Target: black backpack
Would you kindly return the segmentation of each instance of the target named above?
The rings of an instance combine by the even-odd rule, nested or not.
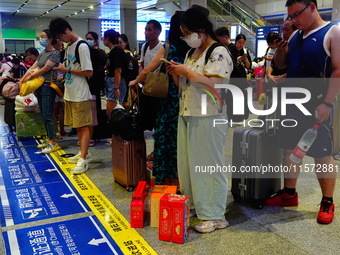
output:
[[[237,86],[243,91],[245,98],[247,97],[246,88],[247,87],[246,78],[242,82],[239,77],[237,80],[232,79],[237,77],[233,77],[234,75],[238,76],[238,73],[240,73],[239,67],[237,66],[236,61],[233,57],[229,50],[224,44],[218,42],[213,44],[209,47],[205,56],[205,60],[204,65],[206,65],[211,55],[211,54],[216,47],[225,47],[229,53],[229,54],[233,61],[233,71],[231,75],[230,83]],[[233,98],[231,92],[228,90],[226,94],[224,89],[223,91],[222,89],[222,97],[224,101],[227,106],[227,116],[229,121],[233,119],[233,122],[240,122],[248,118],[249,116],[249,110],[246,103],[247,101],[248,100],[244,100],[245,104],[245,111],[244,115],[233,115]],[[193,53],[195,49],[196,48],[191,48],[188,53],[188,57],[190,57]]]
[[[124,74],[126,82],[127,86],[128,85],[130,81],[135,80],[138,75],[138,61],[132,56],[131,56],[130,52],[125,52],[126,54],[126,64],[124,68]]]
[[[101,55],[99,51],[101,49],[96,49],[90,48],[86,41],[82,40],[80,40],[77,44],[75,50],[75,55],[76,61],[75,59],[74,63],[79,63],[80,65],[79,48],[80,44],[84,43],[88,46],[90,51],[90,55],[93,71],[93,76],[90,78],[86,78],[90,88],[91,94],[94,95],[98,94],[101,90],[105,88],[105,71],[104,67],[107,59],[103,60]]]

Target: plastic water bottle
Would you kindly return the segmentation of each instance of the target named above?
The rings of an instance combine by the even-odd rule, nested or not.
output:
[[[133,65],[132,61],[129,61],[128,65],[128,69],[131,70],[133,70]]]
[[[314,124],[314,126],[306,131],[301,138],[299,142],[290,156],[290,160],[298,164],[299,163],[303,160],[302,159],[310,148],[317,136],[317,129],[321,126],[318,124]]]

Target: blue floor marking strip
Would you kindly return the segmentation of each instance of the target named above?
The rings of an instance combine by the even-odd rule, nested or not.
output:
[[[6,251],[7,255],[26,254],[73,254],[71,255],[86,254],[90,255],[99,254],[123,254],[110,236],[105,231],[96,217],[88,217],[54,223],[33,227],[25,228],[17,230],[13,230],[3,233],[4,239],[6,246]]]
[[[27,140],[17,141],[16,136],[5,127],[0,127],[0,196],[1,200],[0,207],[0,218],[2,227],[68,215],[91,211],[89,207],[50,155],[40,154],[40,150],[36,148],[37,140]],[[87,255],[100,254],[123,254],[116,243],[95,216],[38,226],[3,232],[7,255],[17,254],[83,254]]]

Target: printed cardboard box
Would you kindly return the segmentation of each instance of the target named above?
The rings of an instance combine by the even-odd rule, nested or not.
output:
[[[159,225],[159,216],[160,200],[164,194],[168,194],[168,193],[172,194],[176,194],[177,190],[177,186],[159,185],[155,185],[150,200],[150,227],[158,227]]]
[[[140,181],[133,194],[132,200],[130,206],[130,224],[132,228],[142,228],[144,227],[144,223],[145,217],[144,218],[145,206],[145,197],[147,193],[147,182],[145,181]]]
[[[160,205],[159,230],[159,240],[168,241],[178,243],[184,243],[189,235],[189,226],[190,210],[189,197],[182,195],[170,194],[166,194],[161,198]]]

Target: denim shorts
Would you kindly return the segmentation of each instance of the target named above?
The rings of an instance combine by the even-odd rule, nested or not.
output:
[[[114,95],[114,77],[108,77],[106,80],[107,99],[108,100],[118,102]],[[126,88],[126,83],[124,78],[122,76],[119,88],[120,95],[119,99],[119,103],[125,102],[124,101],[127,89]]]

